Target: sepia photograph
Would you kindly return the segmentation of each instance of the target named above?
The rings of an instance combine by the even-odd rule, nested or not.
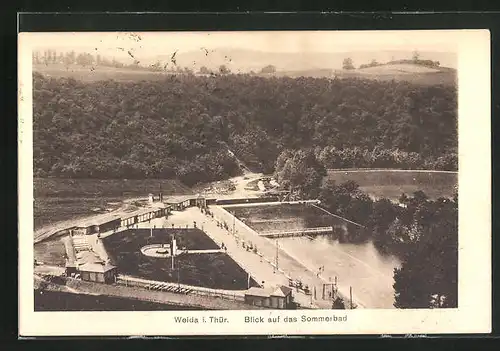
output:
[[[121,320],[115,312],[130,312],[130,320],[150,316],[151,333],[215,334],[318,333],[411,333],[450,332],[489,327],[491,272],[488,263],[491,236],[489,218],[489,173],[489,140],[489,31],[306,31],[252,32],[141,32],[21,33],[19,42],[20,106],[20,250],[21,314],[46,316],[62,323],[69,312],[76,322],[62,334],[118,333],[116,327],[103,331],[104,320]],[[475,324],[462,313],[482,312]],[[462,88],[469,78],[483,77],[482,86],[474,82]],[[483,71],[469,72],[482,59]],[[141,336],[147,327],[136,322]],[[45,335],[51,326],[37,326]],[[479,97],[469,95],[482,91],[488,93]],[[134,325],[123,328],[129,335]]]

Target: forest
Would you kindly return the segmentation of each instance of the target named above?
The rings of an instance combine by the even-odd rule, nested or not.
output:
[[[338,240],[343,242],[358,243],[371,240],[380,251],[398,256],[402,261],[402,266],[394,271],[395,306],[399,308],[424,308],[457,307],[458,243],[458,194],[453,199],[441,198],[433,201],[429,199],[424,192],[418,191],[411,195],[402,194],[398,204],[386,199],[372,200],[368,195],[360,190],[358,185],[353,181],[337,184],[324,176],[326,169],[316,158],[313,150],[286,150],[277,158],[275,176],[281,185],[291,190],[292,196],[299,198],[318,198],[321,202],[321,206],[331,212],[365,226],[361,229],[350,227],[347,233],[339,235]]]
[[[188,185],[222,179],[238,174],[240,168],[228,149],[254,170],[272,174],[278,156],[285,150],[313,148],[318,160],[327,168],[376,167],[451,170],[457,170],[457,90],[451,86],[419,86],[404,82],[382,82],[352,78],[341,79],[272,77],[266,78],[242,74],[199,76],[191,74],[171,75],[160,81],[117,82],[112,80],[84,83],[71,78],[49,78],[34,72],[33,96],[34,106],[34,163],[35,177],[102,178],[178,178]]]

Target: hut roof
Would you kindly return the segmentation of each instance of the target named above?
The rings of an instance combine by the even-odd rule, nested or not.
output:
[[[77,268],[81,271],[92,272],[100,273],[104,273],[108,271],[116,268],[116,267],[110,264],[105,263],[107,264],[101,263],[102,264],[96,263],[87,263]]]
[[[285,297],[292,293],[292,289],[291,288],[284,286],[278,286],[271,294],[271,296]]]
[[[76,258],[79,265],[92,264],[100,263],[104,263],[104,261],[95,253],[91,251],[81,251],[76,254]]]
[[[268,288],[264,288],[252,287],[246,291],[245,295],[255,296],[262,297],[268,297],[272,294],[270,293],[273,291]]]
[[[171,204],[176,204],[184,202],[189,200],[199,198],[195,195],[185,195],[181,196],[170,196],[167,198],[165,202]]]

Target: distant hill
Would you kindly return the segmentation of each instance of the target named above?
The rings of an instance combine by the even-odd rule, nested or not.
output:
[[[457,85],[457,73],[455,69],[446,67],[430,67],[418,64],[402,63],[398,63],[396,64],[384,64],[360,69],[350,70],[335,70],[333,75],[340,78],[355,77],[379,80],[386,80],[407,81],[418,84],[429,85],[443,84],[448,85]]]
[[[456,70],[452,68],[441,67],[437,68],[429,68],[424,66],[411,64],[388,64],[378,66],[352,70],[347,70],[324,68],[313,68],[298,70],[278,70],[272,74],[266,74],[256,73],[256,75],[263,77],[281,76],[298,77],[313,77],[317,78],[326,77],[335,77],[342,78],[355,77],[379,80],[388,80],[407,81],[418,84],[429,85],[441,84],[452,85],[456,85]],[[55,78],[66,77],[88,82],[112,79],[118,81],[160,80],[165,78],[168,73],[160,72],[154,72],[142,69],[120,68],[96,66],[98,67],[84,67],[76,65],[67,66],[60,64],[56,64],[44,65],[33,65],[33,71],[38,72],[46,76]]]
[[[361,51],[330,53],[322,52],[301,52],[295,53],[273,52],[263,52],[255,50],[250,50],[223,48],[211,50],[201,48],[197,51],[176,52],[174,62],[171,61],[173,52],[148,58],[142,58],[142,64],[152,64],[157,61],[164,63],[174,64],[189,68],[195,71],[204,66],[211,70],[216,70],[221,65],[225,65],[234,72],[248,72],[253,71],[257,74],[264,66],[273,65],[280,72],[300,71],[304,72],[329,69],[333,70],[342,68],[342,63],[345,58],[350,57],[356,67],[373,61],[384,62],[411,58],[412,52],[394,50],[377,52],[369,51]],[[440,52],[420,52],[420,58],[438,61],[445,67],[456,67],[456,55],[452,53]]]

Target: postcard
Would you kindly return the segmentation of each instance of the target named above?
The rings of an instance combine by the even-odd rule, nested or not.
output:
[[[19,32],[19,327],[21,336],[144,335],[294,335],[486,333],[491,331],[491,251],[490,34],[488,30],[410,30],[404,31],[92,32]]]

